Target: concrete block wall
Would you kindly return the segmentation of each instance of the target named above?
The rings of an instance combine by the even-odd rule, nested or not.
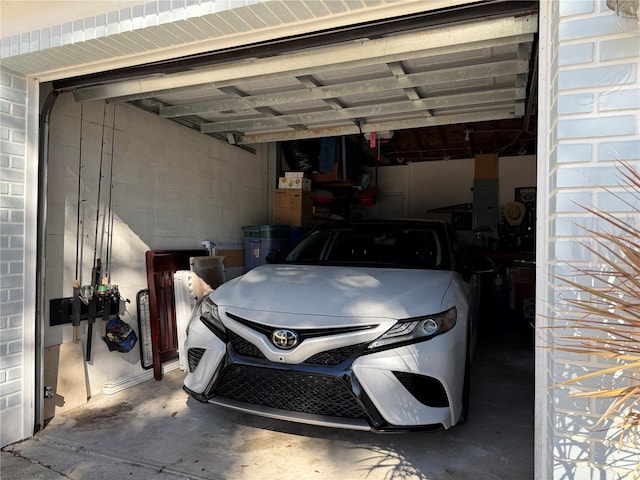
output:
[[[625,160],[640,170],[640,81],[638,77],[640,62],[638,39],[621,30],[604,0],[563,0],[559,2],[541,2],[543,13],[551,19],[541,44],[547,51],[541,57],[542,80],[550,83],[542,88],[540,115],[545,116],[539,135],[546,136],[547,165],[540,169],[539,188],[539,212],[546,212],[546,217],[537,219],[546,238],[537,239],[544,245],[538,257],[540,281],[538,285],[539,305],[549,318],[538,317],[540,325],[562,326],[574,313],[559,315],[556,310],[566,308],[564,299],[578,294],[554,278],[578,279],[573,266],[598,268],[598,261],[580,242],[589,243],[590,237],[580,226],[598,229],[604,228],[602,221],[587,212],[584,207],[597,207],[640,224],[639,205],[627,205],[603,189],[621,192],[616,160]],[[537,478],[572,479],[623,479],[637,464],[639,452],[636,446],[624,442],[619,450],[615,429],[606,431],[611,422],[596,426],[596,421],[606,410],[609,402],[575,398],[571,394],[583,390],[614,385],[615,379],[609,378],[563,388],[554,386],[560,381],[585,373],[598,365],[592,357],[547,351],[539,352],[538,366],[545,365],[547,370],[538,376],[549,391],[539,394],[547,398],[537,404],[545,410],[544,424],[538,432],[547,432],[535,440],[539,444],[547,443],[549,459]],[[542,345],[554,344],[554,337],[550,332],[541,332]]]
[[[4,445],[22,438],[23,420],[23,370],[25,363],[24,338],[24,329],[25,287],[25,197],[26,175],[25,161],[26,101],[26,80],[4,69],[0,73],[0,339],[0,422],[2,426],[0,444]]]
[[[145,253],[149,249],[200,249],[202,240],[211,240],[218,244],[243,245],[242,225],[268,224],[268,185],[274,174],[268,175],[267,145],[258,146],[255,154],[232,146],[177,124],[123,104],[116,104],[114,125],[114,105],[101,102],[76,103],[70,94],[62,94],[54,106],[51,120],[46,251],[46,300],[71,296],[75,272],[79,166],[81,162],[81,206],[80,247],[82,284],[88,283],[95,253],[105,263],[108,240],[112,238],[110,282],[118,285],[122,296],[131,300],[123,317],[137,331],[136,293],[147,287]],[[93,361],[86,364],[92,396],[102,392],[105,383],[112,384],[141,372],[138,347],[126,354],[109,351],[94,327]],[[49,326],[47,311],[44,338],[45,347],[71,341],[72,326]],[[109,182],[113,144],[113,184],[111,206],[113,213],[113,229],[109,229]],[[79,328],[80,340],[86,349],[86,321]],[[102,157],[102,184],[98,211],[98,182]],[[80,116],[82,120],[82,156],[80,160]],[[98,227],[98,240],[96,244],[96,218]]]

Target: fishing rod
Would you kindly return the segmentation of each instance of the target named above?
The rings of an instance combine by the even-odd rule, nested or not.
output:
[[[102,337],[110,351],[129,352],[137,341],[137,337],[133,329],[119,318],[120,307],[122,299],[117,285],[111,284],[111,265],[113,254],[114,228],[115,218],[115,206],[113,202],[113,177],[115,157],[115,142],[116,104],[114,104],[113,113],[111,156],[109,180],[109,196],[107,204],[107,210],[103,218],[103,226],[107,224],[106,259],[104,278],[100,287],[106,293],[103,297],[102,324]],[[124,303],[129,303],[129,299],[124,299]],[[116,309],[112,317],[112,308]]]
[[[108,228],[107,238],[106,255],[106,263],[105,274],[104,278],[103,283],[110,286],[110,253],[112,253],[113,243],[113,237],[114,215],[114,208],[113,210],[109,204],[108,222],[107,220]]]
[[[73,285],[72,321],[73,331],[73,342],[77,343],[78,339],[77,330],[80,323],[81,308],[80,291],[80,278],[81,272],[79,271],[80,241],[80,229],[81,191],[82,169],[82,154],[83,132],[83,120],[84,116],[83,103],[81,103],[80,120],[80,133],[79,146],[78,169],[77,209],[76,238],[75,278]]]
[[[109,291],[108,297],[103,306],[102,325],[102,338],[105,339],[107,332],[107,327],[111,314],[112,301],[119,299],[119,293],[116,286],[110,284],[110,278],[109,274],[110,264],[110,253],[112,250],[114,214],[113,210],[109,207],[108,219],[107,223],[108,227],[106,251],[106,262],[105,275],[103,279],[103,284]]]
[[[96,208],[96,214],[94,240],[94,250],[91,277],[91,299],[89,304],[87,334],[87,347],[85,360],[90,362],[91,356],[93,333],[93,327],[97,313],[97,304],[98,302],[97,293],[100,293],[99,288],[101,261],[97,256],[98,232],[98,227],[100,215],[100,206],[104,149],[104,145],[106,117],[107,105],[105,100],[103,111],[103,118],[101,144],[99,169],[97,195]]]
[[[101,147],[99,169],[97,192],[96,215],[94,239],[94,254],[93,258],[94,268],[97,260],[98,240],[98,233],[100,213],[100,209],[101,189],[103,174],[104,140],[105,131],[106,113],[106,103],[105,101],[103,112],[102,138],[101,143]]]
[[[84,291],[82,285],[83,276],[84,254],[85,244],[84,240],[85,236],[85,226],[86,208],[86,204],[84,203],[86,199],[81,199],[81,212],[82,210],[80,225],[81,223],[81,231],[80,236],[81,240],[80,251],[80,258],[79,265],[80,263],[79,272],[79,284],[81,289],[80,294],[81,301],[82,300],[84,304],[86,300],[84,296]]]
[[[108,208],[107,206],[108,218],[108,233],[106,249],[106,260],[105,275],[103,281],[103,285],[110,289],[110,270],[111,266],[110,261],[110,255],[112,251],[113,233],[114,212],[112,208],[113,174],[115,136],[116,104],[114,104],[113,112],[111,156],[110,169]],[[110,296],[103,305],[102,326],[102,338],[106,338],[107,325],[110,315],[112,297]],[[113,298],[117,298],[117,292],[114,292]]]
[[[113,115],[113,127],[111,152],[110,175],[109,184],[108,213],[108,219],[107,224],[109,229],[108,231],[106,253],[106,259],[105,280],[109,285],[110,281],[110,256],[113,238],[112,232],[113,224],[112,194],[113,190],[113,174],[115,127],[115,112],[116,104],[114,104]]]

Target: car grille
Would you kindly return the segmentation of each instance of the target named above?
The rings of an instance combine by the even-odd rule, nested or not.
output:
[[[200,348],[189,348],[187,354],[188,360],[189,372],[194,372],[199,364],[206,349]]]
[[[237,334],[233,332],[229,332],[230,336],[231,343],[236,353],[240,355],[255,358],[265,358],[264,354],[252,343]]]
[[[357,332],[368,330],[375,328],[378,325],[358,325],[356,326],[341,327],[319,328],[315,329],[311,328],[295,329],[299,337],[301,342],[309,338],[324,337],[334,335]],[[225,314],[231,319],[269,338],[272,332],[279,327],[264,325],[266,324],[257,323],[228,312]]]
[[[303,362],[304,364],[313,365],[335,366],[341,363],[347,359],[353,356],[365,347],[367,343],[362,343],[338,348],[318,353],[310,357]],[[266,358],[257,346],[244,338],[233,332],[229,332],[231,343],[235,352],[240,355],[253,358]]]
[[[365,347],[366,343],[360,343],[362,344],[357,344],[326,351],[318,353],[306,359],[303,363],[313,365],[323,365],[332,366],[337,365],[349,358],[353,356]]]
[[[303,413],[346,418],[366,419],[367,416],[353,394],[344,382],[338,378],[326,375],[242,365],[235,364],[225,370],[213,393],[218,396],[250,404]]]

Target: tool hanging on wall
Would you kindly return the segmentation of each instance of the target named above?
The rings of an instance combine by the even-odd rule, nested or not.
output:
[[[112,253],[113,231],[114,211],[112,202],[113,186],[113,179],[114,149],[115,141],[114,143],[115,135],[115,105],[114,103],[113,118],[113,127],[112,140],[110,169],[109,188],[109,194],[107,210],[107,226],[108,230],[107,235],[106,258],[106,265],[104,282],[108,285],[110,284],[110,254]]]
[[[82,171],[83,166],[82,163],[83,125],[84,113],[83,104],[81,102],[80,123],[80,135],[79,146],[78,169],[77,207],[76,238],[75,273],[75,279],[73,285],[72,315],[73,337],[73,342],[77,344],[78,338],[77,330],[80,323],[81,309],[80,287],[81,283],[80,252],[81,229],[80,231],[81,218],[80,215],[82,198],[81,197]]]
[[[113,201],[113,179],[115,124],[115,106],[114,104],[113,121],[112,150],[109,185],[109,196],[107,210],[103,224],[107,225],[106,259],[105,270],[101,288],[104,293],[102,316],[102,337],[109,350],[124,353],[130,352],[137,343],[137,336],[134,330],[120,318],[119,314],[121,298],[118,286],[111,283],[111,266],[113,251],[115,208]],[[129,303],[129,299],[125,299],[125,303]]]
[[[97,313],[98,296],[99,290],[101,260],[97,258],[98,232],[98,228],[100,213],[101,190],[103,165],[106,116],[107,106],[105,101],[103,111],[103,118],[101,144],[97,191],[96,210],[94,241],[94,251],[91,275],[91,285],[86,286],[84,289],[90,296],[88,311],[87,340],[87,344],[85,360],[90,362],[91,358],[93,335],[93,328]]]
[[[104,275],[101,287],[105,293],[103,305],[102,326],[102,331],[101,335],[104,340],[107,333],[107,327],[111,314],[111,306],[114,301],[119,305],[119,292],[117,286],[112,286],[110,276],[111,260],[113,236],[114,211],[112,207],[113,179],[114,150],[115,142],[115,132],[116,104],[114,104],[113,114],[112,133],[111,158],[110,166],[109,193],[107,211],[105,215],[107,230],[106,261]]]
[[[107,222],[109,226],[109,231],[107,232],[106,261],[105,275],[102,282],[102,288],[104,292],[102,323],[102,338],[105,339],[107,332],[107,325],[111,316],[111,305],[113,300],[119,302],[119,294],[117,286],[110,284],[109,270],[110,266],[110,258],[109,258],[112,239],[111,229],[113,224],[113,212],[109,211],[109,219]]]

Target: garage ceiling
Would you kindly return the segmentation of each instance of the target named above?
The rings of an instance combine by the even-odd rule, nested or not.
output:
[[[333,37],[329,44],[308,44],[286,51],[254,49],[236,56],[231,52],[213,61],[190,60],[180,71],[168,71],[154,67],[124,74],[116,80],[94,79],[72,89],[77,101],[104,99],[110,102],[126,102],[233,144],[248,146],[259,143],[324,137],[340,135],[364,139],[372,132],[385,139],[382,154],[389,161],[397,163],[452,158],[496,151],[506,155],[512,150],[521,154],[530,153],[535,144],[535,43],[538,15],[530,10],[508,15],[492,15],[444,23],[440,21],[385,33],[383,29]],[[506,2],[514,4],[530,8],[529,2]]]

